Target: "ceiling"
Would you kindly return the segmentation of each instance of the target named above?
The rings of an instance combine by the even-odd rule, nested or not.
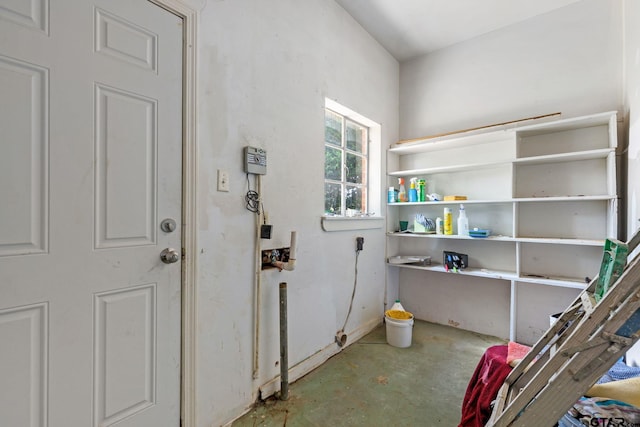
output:
[[[528,19],[582,0],[336,0],[352,17],[400,62],[422,55]]]

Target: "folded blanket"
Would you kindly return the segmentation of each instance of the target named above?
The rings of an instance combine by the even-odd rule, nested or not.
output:
[[[640,368],[636,367],[630,367],[621,361],[617,361],[600,380],[585,393],[585,396],[607,398],[623,402],[640,408]]]
[[[593,386],[587,391],[586,396],[595,397],[599,397],[617,400],[640,408],[640,377],[635,377],[601,384],[597,384]]]

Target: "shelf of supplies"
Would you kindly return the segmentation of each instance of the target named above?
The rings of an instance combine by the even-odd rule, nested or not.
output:
[[[602,251],[607,237],[616,237],[619,202],[617,172],[618,123],[617,112],[613,111],[583,116],[528,123],[399,141],[387,150],[387,185],[397,187],[398,178],[425,177],[430,190],[442,195],[460,195],[470,198],[465,200],[387,203],[386,243],[388,253],[420,252],[442,262],[442,249],[453,250],[469,254],[470,267],[458,272],[445,271],[443,264],[421,265],[415,264],[387,265],[395,272],[387,279],[400,286],[406,281],[415,286],[426,279],[417,273],[405,274],[411,270],[458,275],[456,283],[469,284],[462,292],[474,298],[484,291],[482,277],[495,280],[499,287],[503,280],[510,284],[509,339],[535,340],[537,327],[548,325],[546,313],[527,307],[530,292],[536,293],[536,304],[552,306],[587,287],[586,278],[601,261]],[[454,231],[457,207],[464,204],[471,224],[492,230],[496,234],[481,238],[466,236],[403,232],[396,232],[400,219],[411,224],[418,213],[433,219],[442,215],[442,208],[452,208]],[[449,302],[449,291],[428,296],[438,317],[443,319],[461,316],[466,307],[439,306],[441,301]],[[499,316],[478,312],[485,322],[499,322],[507,310],[500,307]],[[435,284],[446,281],[432,275],[427,278]]]

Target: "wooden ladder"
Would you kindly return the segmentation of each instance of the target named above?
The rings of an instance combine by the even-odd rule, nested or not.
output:
[[[625,268],[628,253],[633,252],[640,240],[640,233],[636,233],[627,244],[609,238],[606,243],[600,273],[566,310],[507,377],[498,393],[490,419],[485,427],[540,427],[553,426],[592,385],[613,366],[640,337],[640,257],[634,257]]]

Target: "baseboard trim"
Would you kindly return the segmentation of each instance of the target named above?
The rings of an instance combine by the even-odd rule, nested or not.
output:
[[[382,318],[376,318],[347,333],[348,338],[345,346],[340,347],[334,342],[293,366],[289,368],[289,383],[292,383],[320,366],[330,358],[345,349],[370,332],[382,323]],[[263,385],[259,389],[261,399],[265,399],[273,395],[280,390],[280,374]]]

